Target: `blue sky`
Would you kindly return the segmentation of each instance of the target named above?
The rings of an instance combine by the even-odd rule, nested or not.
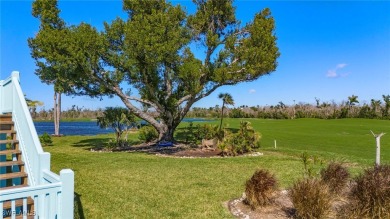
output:
[[[281,53],[277,70],[270,75],[249,83],[243,83],[233,87],[227,86],[220,88],[208,97],[198,102],[193,106],[204,107],[214,106],[220,102],[217,97],[219,92],[230,92],[235,100],[235,106],[246,105],[274,105],[281,101],[287,104],[293,104],[294,99],[297,102],[315,103],[315,96],[322,101],[334,101],[338,103],[346,99],[353,94],[358,96],[361,103],[373,99],[381,99],[382,94],[390,94],[390,1],[236,1],[237,10],[237,18],[246,23],[252,19],[255,13],[266,7],[270,8],[276,22],[277,43]],[[39,78],[34,74],[35,65],[27,45],[27,39],[37,33],[39,22],[31,14],[31,1],[5,0],[0,0],[0,79],[4,79],[14,70],[20,71],[22,88],[29,98],[44,101],[46,110],[53,107],[53,88],[40,82]],[[83,21],[91,24],[101,30],[103,21],[109,22],[118,16],[124,17],[121,1],[68,1],[64,0],[59,2],[62,18],[69,24],[77,24]],[[69,108],[73,105],[88,108],[93,108],[109,106],[124,106],[117,98],[100,100],[87,97],[67,97],[63,96],[63,109]],[[190,13],[195,9],[190,1],[174,1],[173,4],[182,4]]]

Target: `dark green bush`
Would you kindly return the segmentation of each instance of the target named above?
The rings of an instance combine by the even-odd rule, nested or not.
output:
[[[295,216],[298,218],[306,219],[319,218],[323,218],[327,216],[330,211],[331,207],[331,196],[327,185],[320,180],[315,178],[306,178],[302,180],[297,182],[296,182],[290,190],[289,195],[292,202],[296,211]]]
[[[185,127],[184,136],[185,134],[185,141],[187,144],[190,143],[196,144],[196,141],[195,128],[193,124],[193,122],[189,122],[188,126]]]
[[[335,194],[343,191],[343,190],[346,186],[348,182],[350,174],[349,173],[347,169],[342,165],[339,163],[333,162],[328,165],[326,169],[322,169],[321,173],[321,177],[322,181],[328,185],[330,191]]]
[[[154,127],[150,126],[143,126],[143,127],[139,129],[139,137],[138,137],[141,141],[146,142],[150,142],[154,140],[159,136],[157,131]]]
[[[365,170],[363,174],[359,175],[355,180],[350,192],[349,199],[350,203],[345,207],[344,211],[344,215],[349,215],[350,218],[352,216],[356,218],[390,218],[390,165],[383,165],[381,166],[377,166],[373,168]]]
[[[42,145],[45,146],[52,145],[53,143],[51,136],[46,132],[40,136],[39,135],[39,139]]]
[[[197,140],[208,139],[212,139],[216,137],[217,137],[218,131],[218,126],[216,125],[207,124],[199,125],[199,124],[195,127],[197,127],[197,132],[196,130],[195,136]]]
[[[261,136],[260,133],[254,131],[253,127],[252,127],[250,122],[246,121],[241,121],[239,131],[236,133],[232,133],[226,130],[225,129],[224,137],[217,146],[222,150],[222,154],[229,156],[235,155],[242,154],[253,151],[253,149],[260,148],[260,140]]]
[[[252,209],[256,209],[257,207],[269,205],[273,200],[274,196],[273,195],[277,188],[277,181],[274,175],[270,173],[270,172],[266,170],[261,169],[256,171],[253,175],[246,183],[245,194],[246,194],[245,203],[249,205]]]

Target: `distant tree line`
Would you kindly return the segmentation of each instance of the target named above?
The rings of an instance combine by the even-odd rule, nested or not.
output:
[[[68,109],[61,112],[61,118],[62,120],[83,119],[96,119],[99,117],[103,116],[104,109],[89,109],[73,105],[72,107]],[[54,109],[52,108],[47,110],[46,109],[42,109],[39,111],[34,110],[34,111],[30,110],[32,118],[35,120],[43,120],[52,121],[54,117]]]
[[[359,106],[358,96],[352,95],[345,101],[338,104],[333,101],[331,102],[321,102],[319,98],[315,98],[316,102],[315,104],[304,103],[300,102],[292,105],[287,105],[280,101],[277,105],[265,106],[252,106],[244,105],[237,107],[224,109],[224,117],[237,118],[252,118],[275,119],[313,118],[328,119],[355,118],[384,119],[390,119],[390,95],[382,95],[382,100],[371,99],[370,103],[365,103]],[[214,107],[205,108],[195,107],[186,115],[189,117],[203,117],[218,118],[221,114],[221,107],[217,105]]]
[[[254,106],[243,105],[241,106],[228,108],[227,106],[223,106],[223,117],[232,118],[251,118],[274,119],[287,119],[310,118],[330,119],[353,118],[384,119],[390,119],[390,95],[382,95],[382,99],[371,99],[370,103],[359,104],[358,96],[353,95],[347,98],[349,99],[340,103],[330,102],[321,102],[319,98],[315,98],[315,104],[304,103],[300,102],[292,105],[287,105],[280,101],[277,105],[263,106],[258,105]],[[88,109],[74,105],[72,107],[62,112],[62,120],[81,119],[96,119],[99,117],[103,116],[104,109]],[[210,118],[221,118],[222,107],[218,105],[206,108],[194,107],[188,112],[187,117]],[[53,120],[53,108],[48,110],[43,109],[39,111],[35,110],[30,110],[33,118],[36,120]]]

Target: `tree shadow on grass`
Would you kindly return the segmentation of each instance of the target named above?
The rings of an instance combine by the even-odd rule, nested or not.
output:
[[[107,145],[110,140],[112,140],[112,138],[91,138],[89,139],[85,139],[71,145],[74,147],[79,147],[87,149],[85,150],[89,150],[92,148],[105,147],[103,146]]]
[[[91,138],[89,139],[85,139],[71,145],[74,147],[79,147],[89,151],[92,149],[93,150],[102,150],[107,149],[110,151],[121,151],[124,149],[130,148],[133,146],[141,143],[140,140],[130,139],[125,142],[121,142],[123,143],[118,146],[116,145],[115,140],[114,138]]]
[[[81,199],[81,195],[75,192],[74,195],[74,219],[85,219],[85,217],[82,204]]]

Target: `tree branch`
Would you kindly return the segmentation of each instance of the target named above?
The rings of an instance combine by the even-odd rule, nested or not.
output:
[[[165,100],[169,99],[169,98],[172,94],[172,81],[169,76],[169,73],[168,69],[165,69],[164,73],[164,77],[166,89],[167,95],[165,98]]]
[[[226,72],[230,74],[241,73],[246,70],[246,68],[242,68],[236,71],[230,72]]]
[[[178,100],[178,104],[179,106],[184,102],[188,100],[193,96],[189,94],[190,95],[187,95]]]
[[[116,93],[126,106],[129,109],[137,116],[143,119],[148,122],[157,129],[161,128],[161,124],[152,116],[145,112],[144,112],[136,107],[129,101],[128,96],[124,94],[118,85],[115,86],[111,89]]]
[[[212,87],[211,89],[195,98],[194,101],[195,102],[209,95],[213,92],[218,88],[224,85],[233,85],[237,83],[235,82],[228,82],[221,84],[217,84]]]
[[[127,96],[127,99],[136,101],[142,103],[147,104],[151,106],[157,110],[159,110],[159,109],[156,104],[150,101],[143,99],[131,96]]]
[[[181,120],[187,113],[191,107],[194,103],[195,102],[196,102],[194,98],[191,98],[191,100],[189,100],[186,104],[184,108],[183,107],[179,114],[179,118],[177,118]]]

